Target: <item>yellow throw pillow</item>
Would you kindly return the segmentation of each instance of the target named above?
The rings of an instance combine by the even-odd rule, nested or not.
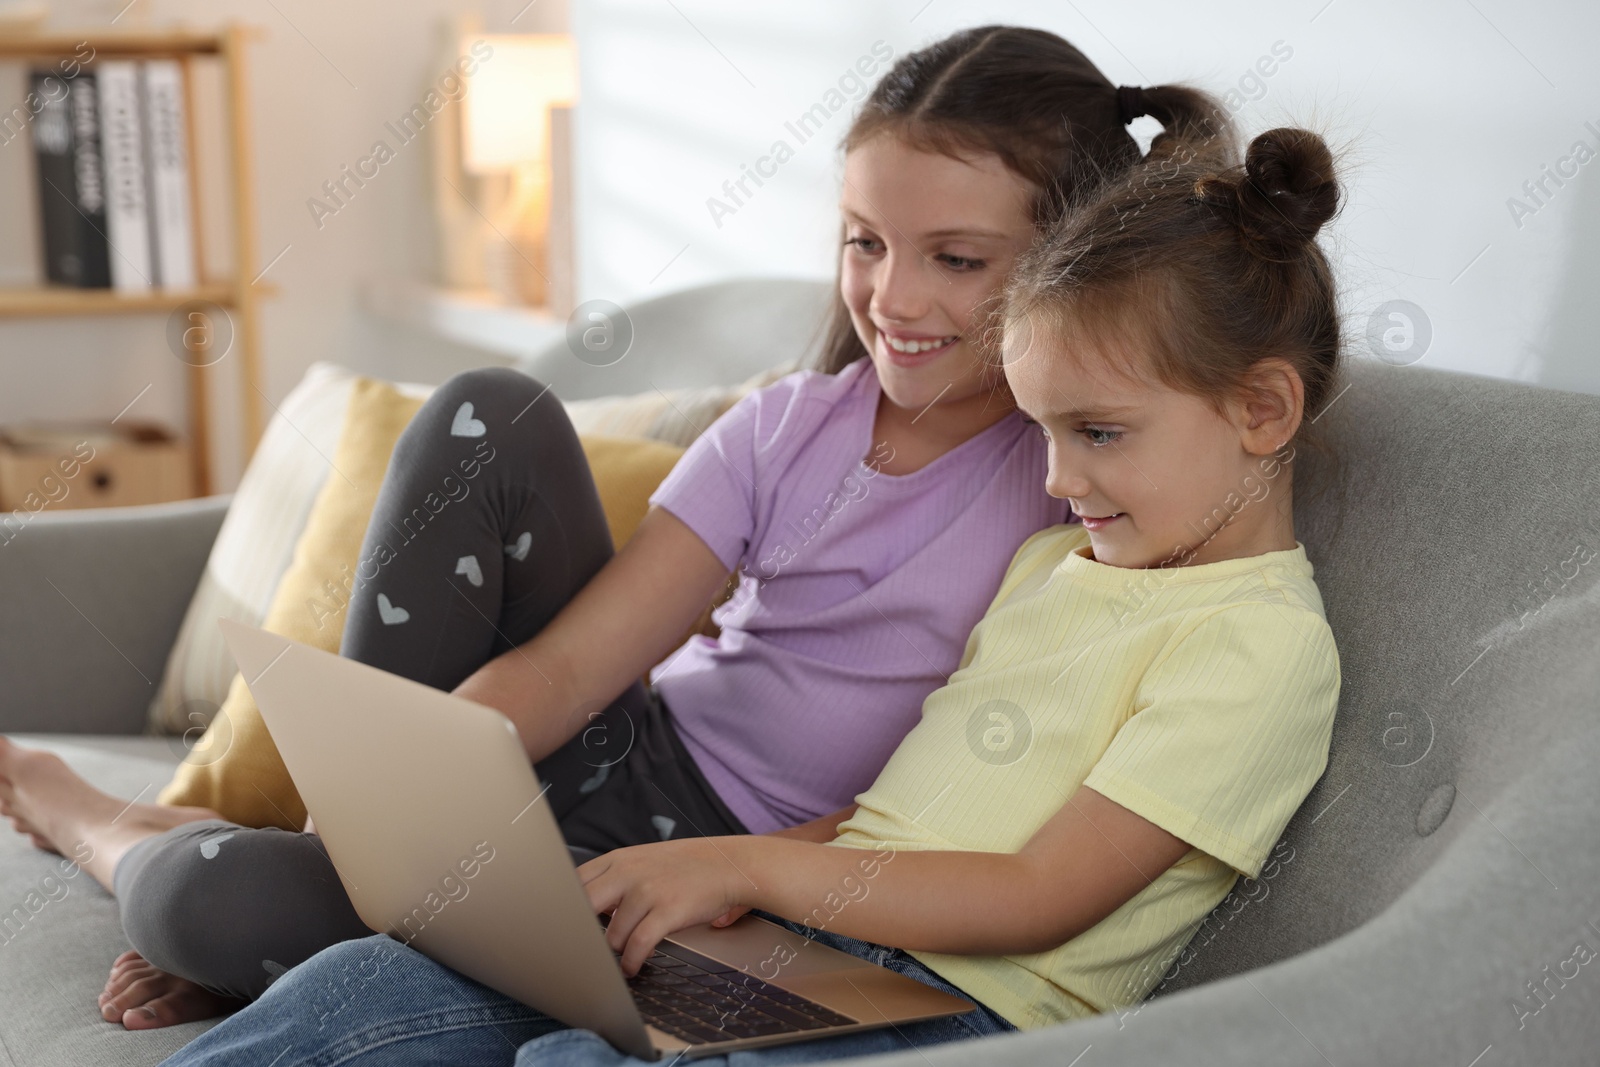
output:
[[[684,453],[684,449],[678,446],[641,438],[613,437],[581,434],[579,438],[593,475],[614,546],[619,549],[630,539],[648,510],[648,499]]]
[[[345,582],[357,565],[361,543],[397,438],[423,401],[406,397],[384,382],[360,378],[354,385],[333,464],[262,624],[264,629],[330,652],[338,652],[346,614],[343,609]],[[208,807],[240,825],[301,830],[307,817],[305,809],[243,679],[236,674],[220,711],[158,798],[164,804]],[[682,454],[682,449],[653,441],[581,437],[614,541],[619,546],[633,533],[648,507],[647,499]]]

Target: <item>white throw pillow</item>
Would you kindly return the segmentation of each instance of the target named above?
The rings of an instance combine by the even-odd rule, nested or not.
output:
[[[628,396],[612,396],[568,402],[564,405],[575,428],[580,434],[642,437],[686,448],[707,428],[747,393],[766,386],[799,368],[797,361],[790,361],[754,376],[736,385],[656,391]]]

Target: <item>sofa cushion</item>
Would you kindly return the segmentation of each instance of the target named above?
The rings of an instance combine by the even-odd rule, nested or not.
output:
[[[730,279],[666,293],[611,310],[611,325],[632,337],[621,359],[608,356],[593,363],[574,338],[562,335],[518,363],[518,369],[551,386],[555,394],[568,401],[599,397],[667,395],[675,398],[704,390],[719,390],[777,366],[810,366],[822,347],[839,288],[829,280],[770,277]],[[599,324],[594,308],[584,307],[587,323]]]
[[[758,373],[735,386],[688,388],[666,392],[657,390],[631,395],[572,401],[564,406],[580,434],[646,438],[686,449],[707,428],[747,393],[770,384],[799,367],[791,361]]]
[[[650,496],[682,456],[684,449],[664,442],[622,437],[609,437],[583,433],[579,439],[592,474],[614,546],[619,548],[630,539],[648,510]]]
[[[123,936],[116,901],[86,874],[69,866],[63,874],[63,858],[34,849],[25,837],[6,831],[0,837],[0,999],[0,1065],[23,1067],[39,1064],[93,1064],[99,1067],[145,1067],[159,1062],[214,1024],[210,1021],[133,1033],[100,1018],[95,1004],[115,957],[130,947]],[[151,796],[170,778],[183,746],[171,737],[87,737],[75,735],[13,735],[19,743],[53,750],[93,785],[118,797]]]

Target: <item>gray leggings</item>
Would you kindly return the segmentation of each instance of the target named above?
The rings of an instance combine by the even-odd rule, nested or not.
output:
[[[612,556],[612,544],[587,462],[561,404],[536,381],[510,370],[486,369],[458,374],[432,394],[397,443],[366,534],[351,595],[340,654],[439,689],[450,690],[487,661],[535,636]],[[357,916],[318,836],[210,820],[189,824],[141,842],[122,858],[113,874],[123,925],[131,945],[153,965],[231,997],[254,1000],[279,975],[325,947],[373,933]],[[650,840],[747,832],[700,775],[654,690],[636,682],[607,706],[596,709],[580,734],[535,767],[575,859]]]

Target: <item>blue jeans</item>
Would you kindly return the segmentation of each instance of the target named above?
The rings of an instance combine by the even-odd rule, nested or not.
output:
[[[383,934],[328,947],[276,980],[259,1000],[216,1026],[164,1062],[163,1067],[222,1064],[232,1067],[401,1067],[485,1065],[529,1067],[631,1067],[645,1063],[621,1053],[591,1032],[571,1029],[434,961]],[[708,1067],[754,1067],[815,1062],[886,1053],[1015,1030],[1014,1026],[981,1005],[964,1015],[697,1060]],[[773,919],[822,943],[970,1001],[965,995],[902,951]]]

